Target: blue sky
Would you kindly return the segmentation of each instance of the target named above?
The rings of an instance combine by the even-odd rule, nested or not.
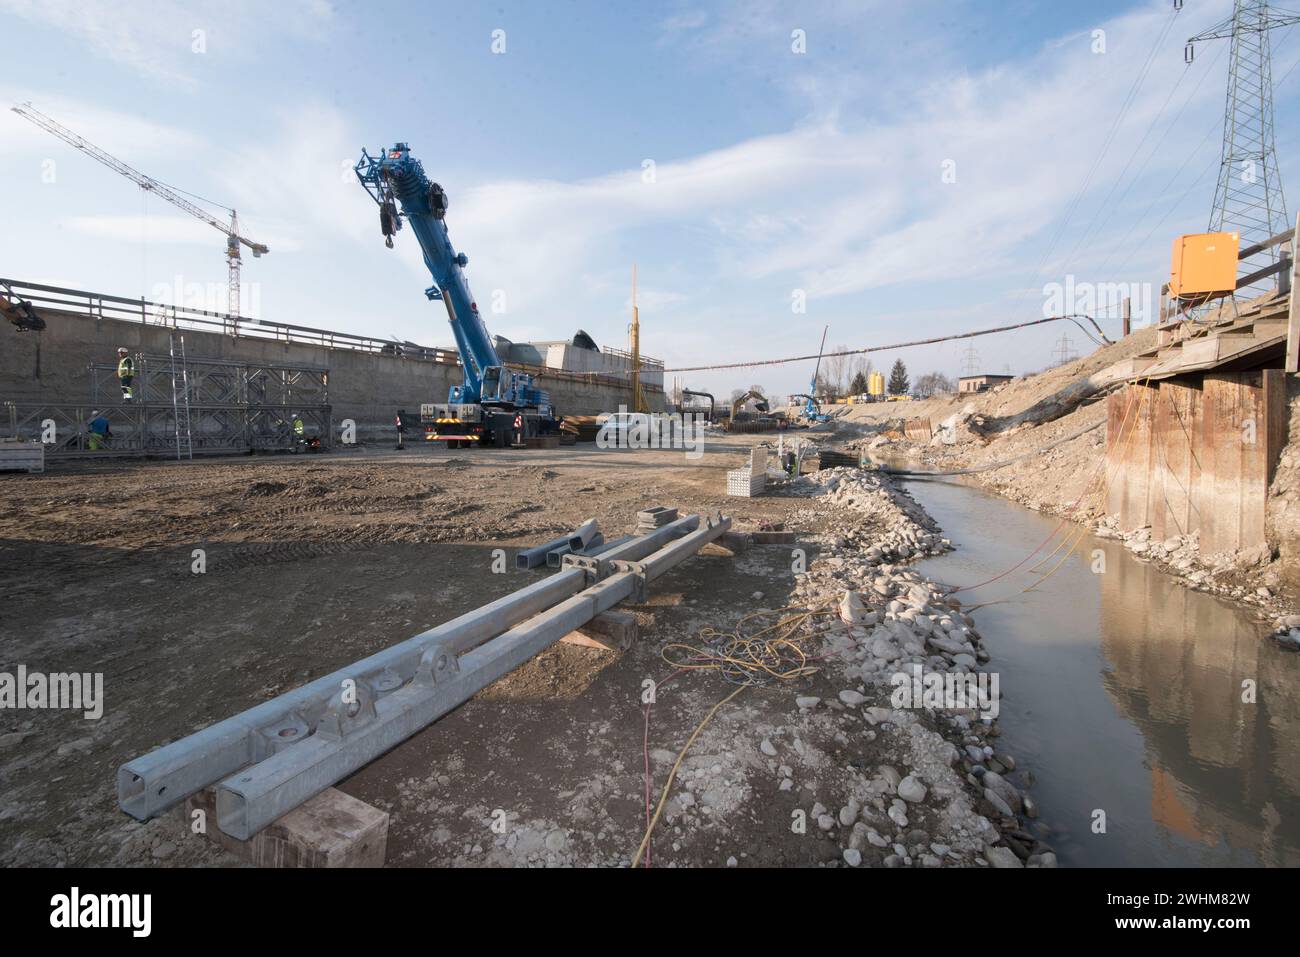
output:
[[[409,232],[384,249],[374,207],[346,170],[360,151],[405,139],[449,194],[452,239],[470,256],[469,278],[480,303],[504,293],[505,312],[486,314],[491,331],[515,339],[564,339],[583,327],[601,344],[626,347],[631,262],[639,264],[644,351],[676,366],[809,353],[829,324],[829,343],[863,347],[1040,317],[1048,282],[1161,283],[1174,234],[1204,230],[1213,193],[1226,72],[1226,44],[1202,46],[1192,67],[1183,64],[1183,40],[1227,16],[1229,0],[1185,0],[1080,202],[1074,202],[1130,89],[1171,16],[1170,0],[1068,4],[1024,0],[788,3],[332,3],[321,0],[216,3],[0,0],[0,30],[7,42],[0,101],[32,104],[153,177],[238,208],[245,232],[273,250],[245,266],[249,311],[260,318],[450,345],[442,308],[422,298],[428,280]],[[223,238],[7,111],[0,113],[0,275],[152,299],[178,284],[224,302]],[[1047,327],[973,342],[987,371],[1032,371],[1048,365],[1064,328]],[[723,391],[757,382],[777,392],[802,391],[812,368],[787,365],[763,370],[683,375],[686,386]],[[1278,88],[1278,141],[1284,184],[1293,180],[1299,69]],[[914,372],[959,372],[966,342],[874,356],[877,369],[901,356]],[[1300,57],[1300,37],[1275,34],[1274,75],[1281,79]],[[505,30],[505,53],[492,52],[493,30]],[[806,36],[806,53],[792,51],[793,30]],[[1105,53],[1094,52],[1094,30],[1105,30]],[[796,289],[806,296],[806,312],[791,311]]]

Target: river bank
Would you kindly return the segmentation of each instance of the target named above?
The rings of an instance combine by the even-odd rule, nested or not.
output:
[[[836,608],[836,620],[821,626],[825,675],[842,687],[835,702],[807,696],[797,699],[803,711],[848,707],[865,721],[864,734],[893,759],[876,766],[850,767],[850,798],[836,814],[823,806],[815,816],[824,829],[840,828],[847,860],[898,866],[989,865],[996,867],[1056,867],[1058,857],[1044,838],[1050,833],[1028,791],[1034,779],[999,742],[999,680],[983,638],[961,601],[907,563],[947,552],[952,547],[932,518],[892,479],[863,470],[831,469],[798,480],[791,491],[813,496],[819,511],[831,510],[831,524],[818,542],[819,556],[799,578],[795,591],[800,606]],[[864,533],[884,527],[884,536]]]
[[[1267,539],[1233,551],[1203,552],[1197,532],[1153,538],[1149,527],[1122,528],[1116,515],[1106,514],[1106,487],[1115,479],[1106,466],[1106,395],[1123,385],[1105,380],[1107,367],[1152,346],[1152,330],[1142,330],[1120,342],[1100,348],[1088,356],[1038,374],[1021,377],[981,393],[942,396],[916,402],[853,406],[835,421],[835,438],[894,467],[941,472],[969,471],[965,479],[1032,510],[1053,515],[1123,544],[1137,559],[1151,563],[1191,588],[1242,603],[1270,625],[1281,647],[1300,651],[1300,481],[1300,443],[1292,442],[1283,447],[1267,497]],[[1300,435],[1300,382],[1289,382],[1290,436]],[[934,436],[923,441],[905,437],[904,419],[928,419]]]
[[[1051,544],[1026,563],[1023,559],[1058,528],[1058,519],[1031,512],[971,483],[948,480],[908,480],[903,486],[939,525],[956,549],[920,561],[919,572],[947,586],[983,585],[957,593],[974,610],[1002,680],[1001,742],[1037,780],[1033,792],[1063,866],[1298,866],[1300,856],[1300,658],[1267,639],[1269,626],[1239,604],[1182,585],[1114,540],[1086,534],[1047,559]]]

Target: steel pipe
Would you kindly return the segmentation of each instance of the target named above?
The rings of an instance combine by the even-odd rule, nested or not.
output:
[[[581,567],[596,579],[607,577],[613,570],[615,561],[633,561],[644,557],[676,538],[697,528],[700,522],[700,515],[692,515],[677,520],[645,535],[632,536],[629,540],[596,556],[566,555],[562,561],[562,568]]]
[[[646,582],[666,572],[725,531],[731,522],[724,518],[675,542],[673,537],[698,525],[699,516],[690,516],[656,531],[612,546],[601,557],[618,553],[644,558],[587,587],[587,570],[568,567],[550,577],[327,676],[125,764],[118,772],[119,803],[126,812],[140,819],[152,817],[204,787],[217,784],[218,827],[244,840],[315,794],[348,775],[434,721],[566,635],[628,597],[644,592]]]
[[[459,662],[446,677],[434,677],[421,673],[412,683],[360,710],[365,719],[338,736],[317,733],[304,741],[222,781],[216,791],[217,822],[222,831],[244,841],[303,802],[358,769],[455,708],[492,683],[517,668],[573,630],[589,622],[595,615],[631,594],[635,587],[634,575],[614,577],[564,601],[460,657]]]
[[[548,564],[548,555],[552,552],[565,547],[574,552],[582,550],[598,532],[597,520],[593,518],[586,521],[571,533],[530,549],[516,553],[516,570],[527,570]]]
[[[345,681],[390,690],[413,677],[427,647],[437,642],[447,643],[460,653],[582,590],[587,581],[579,570],[563,570],[558,573],[317,680],[122,765],[117,776],[118,799],[123,811],[140,820],[149,819],[233,772],[303,738],[319,718]]]

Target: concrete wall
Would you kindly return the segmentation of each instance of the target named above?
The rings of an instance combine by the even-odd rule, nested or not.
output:
[[[449,387],[462,381],[460,368],[427,361],[302,343],[250,338],[231,338],[218,333],[182,330],[188,356],[292,363],[330,369],[329,394],[335,424],[348,417],[356,420],[363,439],[389,427],[398,408],[417,413],[421,402],[445,402]],[[18,333],[9,323],[0,323],[0,399],[28,403],[87,403],[91,398],[90,363],[116,363],[116,349],[123,345],[132,352],[168,353],[169,328],[120,319],[100,319],[42,308],[39,313],[48,325],[42,332]],[[542,374],[540,386],[547,389],[561,414],[591,415],[614,410],[628,402],[628,390],[614,385],[565,380]]]
[[[1285,438],[1286,380],[1280,369],[1238,373],[1215,373],[1131,386],[1108,398],[1107,449],[1107,512],[1118,515],[1123,528],[1150,526],[1153,540],[1199,532],[1202,554],[1258,547],[1266,541],[1266,497]]]

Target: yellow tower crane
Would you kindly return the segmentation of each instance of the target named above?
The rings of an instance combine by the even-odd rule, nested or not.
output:
[[[636,300],[637,282],[637,270],[635,262],[632,267],[632,322],[630,327],[631,375],[631,411],[638,413],[649,413],[649,408],[646,402],[640,379],[641,366],[640,349],[639,313]]]

